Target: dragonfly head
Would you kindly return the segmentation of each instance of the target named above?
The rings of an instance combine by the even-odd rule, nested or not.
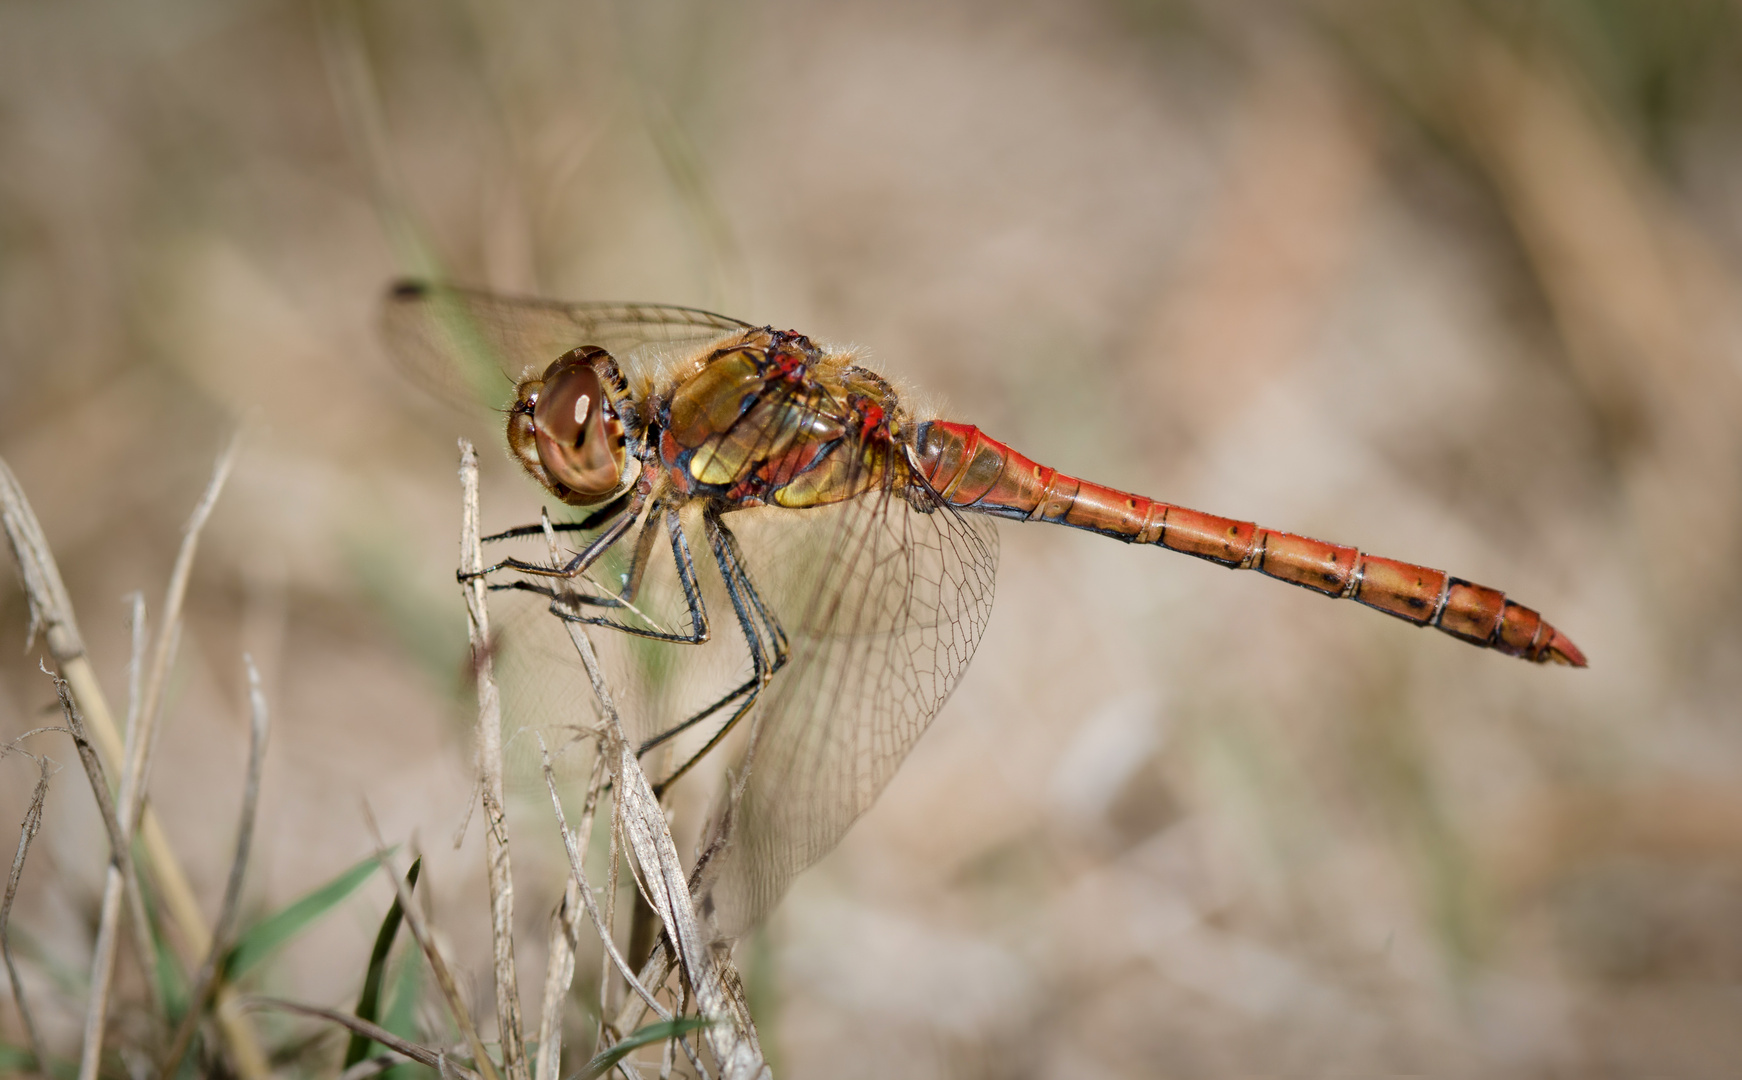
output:
[[[612,361],[606,350],[586,345],[569,352],[550,365],[542,375],[524,379],[518,385],[516,402],[509,412],[507,436],[511,452],[532,475],[557,497],[572,505],[592,505],[606,501],[621,492],[629,481],[624,428],[601,377],[598,364]]]

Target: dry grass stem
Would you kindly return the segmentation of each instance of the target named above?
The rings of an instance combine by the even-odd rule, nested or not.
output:
[[[454,1065],[444,1054],[410,1042],[375,1024],[352,1015],[338,1011],[276,998],[255,996],[238,1000],[245,1009],[275,1009],[327,1020],[380,1044],[413,1061],[439,1071],[451,1070],[468,1077],[478,1077],[479,1073]]]
[[[468,611],[468,629],[479,707],[477,742],[483,804],[486,817],[486,853],[491,902],[497,1013],[504,1068],[511,1080],[528,1080],[529,1074],[522,1041],[522,1024],[513,946],[513,889],[508,835],[505,821],[500,699],[493,675],[486,596],[487,584],[481,576],[461,578]],[[463,491],[461,571],[474,576],[483,566],[478,508],[478,475],[476,451],[469,441],[462,439],[460,473]]]
[[[69,596],[35,514],[10,468],[0,459],[0,522],[17,559],[31,616],[31,634],[41,631],[62,677],[71,685],[102,756],[118,770],[129,756],[106,699],[87,656]],[[155,814],[147,809],[139,821],[141,835],[159,894],[192,954],[203,953],[209,941],[209,932],[188,879]],[[237,1068],[245,1080],[264,1080],[271,1075],[267,1059],[253,1032],[229,1002],[227,987],[220,995],[220,1023]]]
[[[590,641],[580,624],[566,621],[564,625],[583,662],[605,721],[599,731],[601,758],[610,770],[615,791],[613,840],[620,832],[628,838],[642,872],[636,876],[637,886],[666,927],[666,939],[692,945],[687,951],[679,945],[678,958],[688,984],[695,989],[699,1013],[712,1022],[707,1030],[711,1048],[728,1078],[768,1075],[746,1006],[725,1004],[727,983],[719,978],[716,955],[701,938],[694,921],[693,904],[665,815],[622,730],[621,718]],[[669,1013],[656,1003],[643,984],[628,971],[606,929],[611,923],[610,911],[600,925],[606,948],[627,982],[664,1020]],[[577,878],[583,890],[587,885],[565,824],[564,837]],[[546,776],[560,821],[562,813],[546,755]],[[616,853],[613,841],[609,897],[614,900]],[[686,1041],[678,1040],[698,1071],[707,1075]],[[543,520],[547,540],[555,556],[554,536],[547,514]],[[649,879],[649,868],[657,868],[661,881],[656,884]]]
[[[396,868],[395,861],[383,840],[372,812],[365,803],[364,810],[367,823],[376,844],[377,860],[392,884],[399,902],[404,920],[425,956],[454,1021],[474,1056],[480,1071],[487,1080],[501,1080],[487,1053],[451,972],[432,936],[420,910],[414,902],[410,888]]]
[[[720,959],[696,923],[688,883],[663,810],[622,729],[620,715],[606,683],[595,652],[580,623],[565,622],[566,629],[581,658],[603,712],[602,750],[612,774],[618,821],[642,871],[640,879],[652,908],[662,919],[678,963],[694,995],[698,1013],[712,1022],[705,1030],[708,1043],[727,1080],[773,1075],[762,1059],[753,1026],[740,1020],[749,1010],[728,1001],[730,984],[720,976]]]
[[[579,921],[575,910],[579,907],[579,890],[572,878],[566,885],[561,902],[552,915],[549,938],[547,969],[543,992],[534,1075],[535,1080],[558,1080],[561,1064],[563,1008],[574,976],[576,951],[579,939]]]
[[[546,781],[571,865],[572,883],[581,893],[611,963],[615,965],[627,985],[664,1020],[672,1015],[659,1005],[647,986],[637,978],[617,949],[610,929],[614,924],[610,907],[601,919],[584,872],[584,858],[572,832],[568,829],[548,751],[539,739]],[[612,754],[618,749],[628,752],[616,707],[589,642],[576,623],[565,623],[580,653],[606,722],[595,734],[601,749],[591,777],[582,821],[583,835],[590,837],[593,816]],[[621,826],[622,798],[615,798],[609,878],[610,897],[614,898],[616,883],[616,837]],[[559,557],[555,534],[547,511],[541,511],[541,523],[554,566]],[[674,1039],[702,1078],[709,1075],[686,1038]],[[664,813],[659,810],[660,827],[675,855]],[[716,1058],[724,1064],[734,1059],[720,1054],[720,1046],[715,1045]],[[646,784],[632,753],[627,753],[638,777]],[[610,985],[608,966],[602,976],[601,991]],[[672,1046],[667,1042],[665,1071],[669,1071]],[[620,769],[610,771],[615,783],[624,779]],[[620,1029],[608,1033],[620,1039],[625,1032]],[[657,913],[660,908],[649,898],[649,907]],[[690,907],[687,890],[682,902]],[[607,1012],[601,993],[601,1013]],[[751,1045],[756,1046],[753,1032],[748,1038]],[[475,507],[466,511],[475,518]],[[759,1048],[754,1056],[760,1065]]]
[[[30,616],[26,649],[40,631],[59,665],[84,655],[84,645],[73,616],[70,600],[39,523],[14,475],[4,461],[0,458],[0,519],[19,566]]]
[[[48,1060],[41,1037],[27,1002],[27,997],[13,955],[9,933],[9,920],[29,848],[41,825],[44,805],[52,773],[49,759],[20,750],[36,764],[39,774],[21,829],[19,843],[9,874],[3,900],[0,904],[0,954],[3,958],[37,1072],[48,1075]]]
[[[129,856],[123,884],[130,917],[136,932],[130,936],[141,972],[147,975],[143,982],[154,1015],[167,1024],[168,1012],[159,981],[155,976],[158,952],[151,929],[151,923],[144,904],[140,869],[136,860],[132,858],[136,830],[127,830]],[[129,666],[129,703],[124,734],[124,746],[130,748],[136,736],[140,693],[139,679],[143,669],[143,658],[148,641],[145,604],[142,594],[134,592],[129,600],[129,624],[132,647]]]
[[[143,593],[135,591],[126,598],[129,605],[128,623],[131,646],[128,670],[128,703],[127,730],[131,732],[136,721],[141,695],[146,650],[149,643],[149,635],[146,604]]]
[[[653,952],[638,974],[638,981],[645,986],[662,986],[670,974],[673,966],[673,959],[663,935],[655,944]],[[613,1030],[620,1032],[633,1031],[640,1026],[647,1011],[647,1004],[640,999],[632,997],[625,1001],[621,1009],[611,1023]]]
[[[154,1016],[164,1023],[168,1023],[168,1011],[159,981],[155,976],[158,952],[143,899],[140,868],[134,856],[133,840],[137,834],[123,821],[121,825],[127,839],[128,856],[123,869],[112,866],[105,884],[106,896],[117,873],[135,932],[129,936],[140,971],[147,976],[143,981]],[[143,595],[135,592],[130,603],[129,622],[133,644],[129,672],[129,705],[124,733],[124,745],[130,749],[137,734],[139,691],[138,678],[147,641]]]
[[[248,864],[257,813],[260,782],[270,724],[269,713],[257,670],[251,658],[244,654],[249,683],[250,722],[250,747],[235,850],[219,915],[214,928],[211,945],[196,977],[187,1010],[164,1061],[161,1076],[174,1077],[191,1042],[214,986],[223,950],[230,944],[239,912],[242,886]]]
[[[131,847],[123,824],[119,819],[106,776],[67,681],[49,672],[106,829],[112,851],[100,912],[99,928],[93,953],[79,1076],[79,1080],[95,1080],[99,1067],[113,973],[121,907],[130,881],[134,881]],[[149,940],[149,925],[141,921],[136,931]]]
[[[234,435],[217,460],[211,479],[188,520],[166,592],[163,623],[141,693],[129,707],[131,722],[124,746],[125,762],[119,785],[119,838],[120,846],[130,849],[134,826],[143,812],[162,696],[180,639],[180,616],[200,534],[233,466],[240,440]],[[101,985],[105,990],[114,965],[114,952],[118,939],[119,898],[131,873],[131,861],[118,861],[123,877],[111,873],[105,889],[92,975],[103,970],[107,975],[101,984],[93,977],[93,992]],[[81,1065],[81,1080],[94,1079],[101,1047],[101,1014],[97,1015],[96,1045],[91,1045],[92,1030],[87,1027],[87,1043]],[[149,941],[148,930],[141,925],[141,934]],[[93,993],[93,1012],[98,1001]],[[129,905],[142,912],[142,905]]]
[[[608,958],[631,989],[664,1020],[672,1019],[670,1012],[661,1006],[647,986],[641,983],[616,945],[609,920],[600,913],[584,871],[584,860],[574,832],[569,829],[557,789],[551,760],[541,738],[540,742],[544,773],[571,870],[570,884],[575,886],[600,938]],[[584,822],[590,826],[591,806]]]
[[[206,488],[184,527],[182,540],[166,591],[161,628],[137,706],[138,735],[129,741],[127,767],[122,779],[123,823],[129,826],[138,819],[144,805],[152,751],[155,746],[158,714],[179,641],[181,613],[201,532],[233,467],[239,447],[239,432],[220,454]]]

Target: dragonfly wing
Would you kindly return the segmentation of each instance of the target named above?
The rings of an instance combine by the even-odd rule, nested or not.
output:
[[[631,380],[664,351],[688,348],[750,327],[740,320],[696,309],[665,305],[629,303],[574,303],[502,296],[484,291],[418,282],[403,282],[390,289],[383,312],[384,333],[396,362],[421,384],[444,399],[463,408],[501,407],[511,394],[514,380],[528,369],[541,369],[570,349],[592,344],[610,351]]]
[[[731,940],[755,926],[781,897],[792,877],[832,849],[855,819],[870,807],[956,685],[974,652],[990,615],[997,555],[994,521],[949,508],[922,482],[909,477],[900,485],[831,507],[804,511],[805,528],[825,534],[824,558],[807,560],[807,569],[778,586],[792,657],[766,691],[756,713],[728,843],[706,867],[704,905],[720,938]],[[758,574],[755,552],[746,548],[753,575]]]

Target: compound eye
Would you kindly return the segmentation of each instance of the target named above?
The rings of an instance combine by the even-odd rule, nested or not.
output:
[[[602,499],[616,490],[623,472],[624,442],[622,429],[604,396],[602,382],[590,362],[592,349],[574,351],[553,363],[545,373],[533,409],[533,424],[538,456],[548,473],[584,500]]]

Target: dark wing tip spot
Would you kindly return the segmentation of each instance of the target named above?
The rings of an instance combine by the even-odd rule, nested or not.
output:
[[[391,286],[389,293],[390,298],[397,300],[413,300],[420,299],[428,295],[431,291],[430,285],[425,282],[407,279],[396,282]]]

